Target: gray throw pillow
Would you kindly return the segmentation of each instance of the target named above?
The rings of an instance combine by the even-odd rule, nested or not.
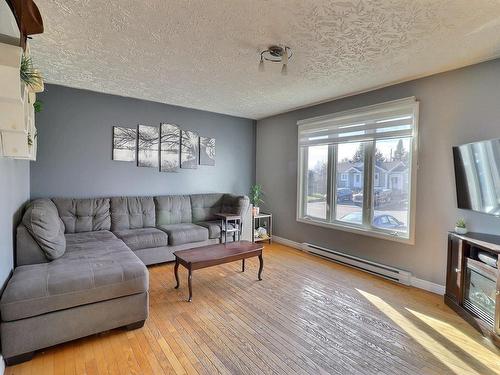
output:
[[[64,234],[64,225],[58,214],[57,206],[49,199],[38,199],[29,203],[23,218],[22,223],[33,237],[45,254],[49,260],[54,260],[62,256],[66,249],[66,240]]]

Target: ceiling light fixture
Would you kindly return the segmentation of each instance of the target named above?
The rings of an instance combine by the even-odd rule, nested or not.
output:
[[[287,66],[289,61],[293,54],[290,47],[286,46],[273,45],[268,48],[260,53],[259,71],[263,72],[265,69],[264,65],[265,61],[276,63],[282,63],[281,75],[287,75]]]

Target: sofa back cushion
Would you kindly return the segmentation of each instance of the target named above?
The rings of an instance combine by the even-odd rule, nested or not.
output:
[[[155,205],[152,197],[115,197],[110,199],[111,215],[111,230],[113,231],[131,229],[138,229],[142,228],[155,227]]]
[[[22,220],[22,223],[40,247],[47,259],[52,260],[56,259],[62,256],[66,249],[66,240],[64,234],[64,225],[59,216],[58,211],[53,202],[48,199],[37,199],[28,204]]]
[[[208,194],[198,194],[190,195],[192,210],[192,218],[193,222],[209,221],[219,219],[214,215],[221,212],[224,194],[218,193],[212,193]]]
[[[241,196],[229,194],[224,194],[222,202],[221,212],[235,214],[239,215],[243,217],[246,213],[249,207],[249,198],[246,196]]]
[[[189,195],[174,195],[170,196],[160,196],[154,198],[156,210],[156,225],[165,225],[183,223],[192,223],[192,218],[191,201]]]
[[[53,201],[65,226],[65,233],[74,233],[94,231],[105,230],[110,230],[111,226],[110,209],[110,198],[104,198],[79,199],[59,198],[55,198]]]

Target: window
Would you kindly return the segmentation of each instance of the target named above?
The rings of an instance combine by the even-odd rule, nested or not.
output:
[[[360,224],[362,218],[361,213],[363,204],[362,199],[358,199],[362,186],[361,178],[362,168],[362,163],[361,161],[364,157],[364,149],[363,144],[358,142],[359,143],[352,143],[340,144],[335,147],[337,156],[336,168],[342,168],[351,170],[354,174],[353,183],[346,187],[350,190],[350,196],[346,197],[347,199],[337,200],[335,215],[335,219],[341,222],[355,223]],[[341,187],[337,183],[337,197],[339,196]],[[356,200],[355,204],[352,203]]]
[[[327,213],[326,197],[328,188],[327,183],[328,147],[327,145],[321,145],[319,146],[311,146],[308,151],[306,197],[307,195],[306,212],[306,216],[322,219],[326,219]]]
[[[303,222],[379,237],[397,240],[410,243],[414,243],[414,233],[416,170],[418,103],[414,98],[404,99],[320,117],[299,121],[298,126],[299,152],[298,175],[298,195],[297,220]]]

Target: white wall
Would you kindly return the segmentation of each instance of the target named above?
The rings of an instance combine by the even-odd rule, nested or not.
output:
[[[19,41],[20,35],[19,29],[15,18],[9,6],[6,1],[0,1],[0,41],[4,40],[4,42],[8,42]]]
[[[500,219],[488,215],[457,210],[453,167],[452,146],[469,142],[500,137],[500,59],[441,74],[286,113],[257,121],[256,160],[256,181],[264,186],[266,209],[274,213],[274,229],[276,235],[298,242],[307,242],[344,251],[362,257],[411,271],[416,277],[440,284],[445,283],[447,231],[453,228],[457,216],[465,216],[472,231],[500,234]],[[413,246],[296,222],[297,138],[297,121],[303,119],[406,97],[415,95],[420,102],[420,145],[417,196],[416,229],[416,244]]]

